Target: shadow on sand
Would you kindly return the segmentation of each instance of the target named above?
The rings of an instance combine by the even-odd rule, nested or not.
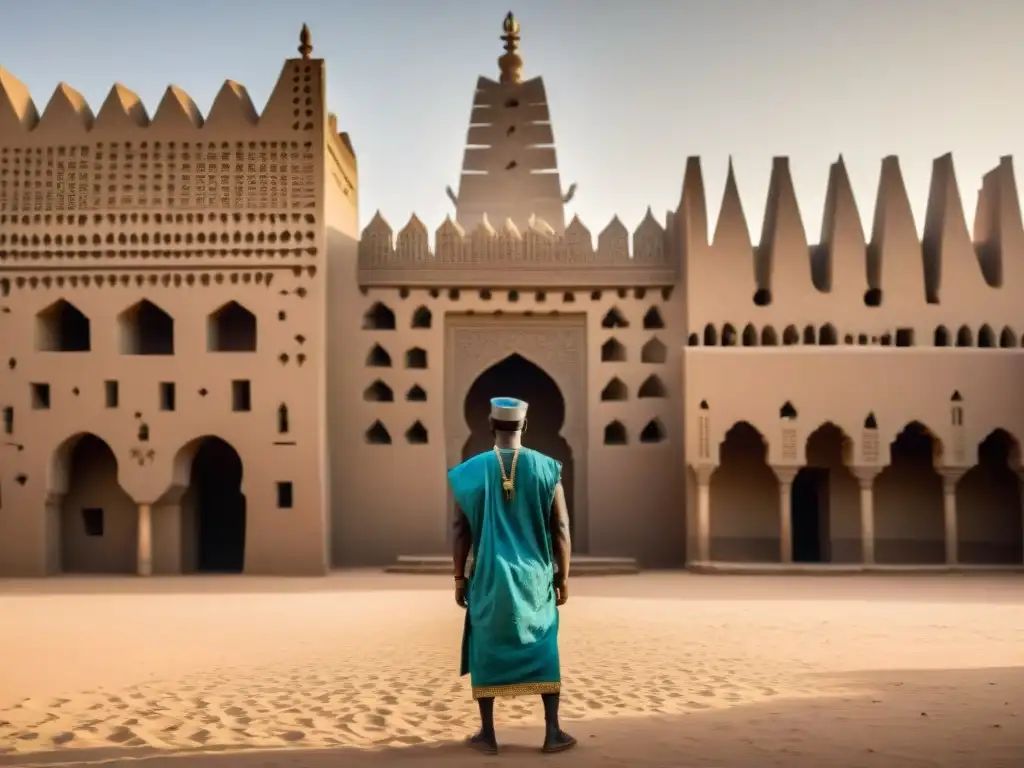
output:
[[[616,766],[644,767],[812,768],[912,768],[937,767],[1005,768],[1024,765],[1024,668],[993,668],[987,669],[864,672],[820,679],[821,697],[810,699],[789,699],[670,717],[658,716],[585,720],[564,724],[581,741],[577,750],[557,756],[542,756],[535,747],[541,739],[541,729],[501,729],[499,736],[505,746],[498,757],[483,757],[456,743],[402,747],[384,745],[375,749],[291,749],[230,752],[208,750],[168,754],[146,749],[63,750],[25,755],[0,755],[0,766],[136,765],[140,768],[379,768],[389,767],[440,768],[496,765],[524,766],[547,760],[566,766],[597,768]]]

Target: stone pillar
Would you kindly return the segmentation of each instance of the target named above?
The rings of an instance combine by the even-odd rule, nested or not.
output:
[[[1019,488],[1021,495],[1021,506],[1022,526],[1022,530],[1024,530],[1024,468],[1017,468],[1016,473],[1020,482]],[[1021,542],[1022,550],[1022,556],[1024,556],[1024,541]],[[1022,557],[1022,563],[1024,563],[1024,557]]]
[[[779,508],[780,530],[780,563],[784,565],[792,564],[793,560],[792,523],[792,484],[795,477],[800,468],[791,466],[773,466],[772,468],[779,482]]]
[[[940,470],[943,483],[943,502],[945,537],[945,562],[947,566],[956,566],[959,562],[959,547],[956,490],[958,481],[964,475],[964,470],[957,468],[944,468]]]
[[[707,563],[711,561],[710,500],[710,482],[715,466],[700,466],[695,468],[695,472],[697,480],[697,517],[696,524],[697,546],[697,559],[699,563]]]
[[[877,467],[856,467],[852,469],[858,481],[860,489],[859,497],[862,564],[872,566],[875,562],[874,500],[873,491],[873,483],[879,472]]]
[[[147,503],[138,504],[138,527],[137,550],[137,573],[141,576],[152,576],[152,526],[151,505]]]

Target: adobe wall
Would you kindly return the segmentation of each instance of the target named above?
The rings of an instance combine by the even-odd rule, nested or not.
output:
[[[325,286],[320,265],[326,244],[322,208],[324,126],[322,61],[289,60],[263,114],[258,116],[242,86],[226,82],[205,121],[185,93],[170,87],[151,121],[135,95],[116,85],[96,117],[74,89],[61,85],[40,117],[21,85],[6,72],[1,79],[15,123],[0,125],[0,167],[6,171],[0,190],[0,404],[10,409],[0,466],[0,572],[37,576],[67,567],[94,570],[130,568],[138,546],[128,502],[152,505],[153,569],[162,574],[188,567],[187,498],[190,463],[202,437],[215,436],[227,441],[241,458],[246,501],[245,570],[251,573],[323,573],[327,569],[322,438]],[[111,449],[118,469],[104,490],[91,482],[79,486],[68,459],[82,434],[95,435]],[[235,301],[256,322],[255,351],[210,351],[211,317]],[[54,331],[43,326],[65,301],[89,319],[87,350],[52,350]],[[105,507],[104,553],[75,548],[84,503]],[[161,320],[157,354],[135,354],[142,307]],[[279,509],[278,483],[290,483],[291,509]]]

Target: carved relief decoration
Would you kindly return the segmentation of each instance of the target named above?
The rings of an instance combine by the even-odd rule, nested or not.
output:
[[[557,384],[565,402],[565,419],[560,432],[572,451],[574,466],[574,513],[576,535],[582,546],[586,540],[587,443],[586,330],[584,323],[573,318],[518,318],[512,321],[494,318],[456,317],[447,318],[445,360],[446,385],[445,400],[446,453],[449,467],[462,461],[462,449],[471,432],[464,415],[464,402],[472,385],[482,373],[512,354],[519,354],[545,371]]]

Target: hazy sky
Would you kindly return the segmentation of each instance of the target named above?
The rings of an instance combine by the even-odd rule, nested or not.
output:
[[[545,76],[564,186],[580,185],[570,210],[597,232],[616,214],[632,228],[650,204],[660,219],[677,204],[686,156],[702,155],[713,227],[731,153],[750,226],[759,235],[772,155],[789,155],[810,240],[819,235],[828,166],[841,152],[846,159],[863,219],[870,223],[881,157],[899,154],[918,223],[921,227],[933,158],[952,150],[970,223],[981,174],[1024,146],[1024,2],[1017,0],[627,0],[286,0],[36,0],[18,3],[8,0],[1,6],[0,63],[28,84],[41,110],[58,81],[66,80],[98,108],[114,80],[138,92],[152,114],[168,82],[186,89],[205,113],[224,78],[242,81],[261,110],[286,58],[294,56],[300,25],[310,24],[316,55],[328,62],[329,107],[352,138],[359,160],[363,223],[379,208],[397,230],[414,210],[433,229],[451,209],[443,188],[457,185],[475,80],[480,74],[496,78],[502,20],[510,6],[522,23],[524,76]]]

